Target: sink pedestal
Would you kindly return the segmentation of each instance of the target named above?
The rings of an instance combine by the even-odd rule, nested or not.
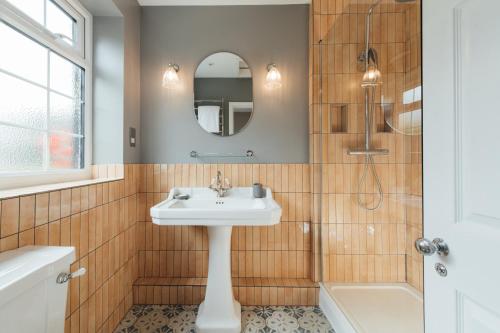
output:
[[[241,304],[234,299],[231,276],[231,238],[232,226],[208,226],[209,248],[209,257],[208,278],[206,290],[205,300],[201,303],[196,321],[196,325],[197,333],[240,333],[241,329]]]

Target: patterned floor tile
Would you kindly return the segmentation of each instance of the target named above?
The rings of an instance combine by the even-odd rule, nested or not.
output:
[[[320,309],[316,307],[278,306],[242,306],[242,332],[247,333],[335,333]],[[195,320],[199,306],[185,305],[134,305],[116,329],[114,333],[195,333]]]

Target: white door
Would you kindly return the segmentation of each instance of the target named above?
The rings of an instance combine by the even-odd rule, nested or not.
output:
[[[423,60],[424,110],[424,234],[427,239],[441,238],[449,245],[449,255],[445,257],[436,253],[426,257],[424,266],[425,312],[426,333],[458,332],[463,333],[500,333],[500,0],[423,0]],[[442,277],[435,270],[435,264],[442,264],[447,270],[447,277]]]

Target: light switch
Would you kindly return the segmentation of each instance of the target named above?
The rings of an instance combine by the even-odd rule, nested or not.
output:
[[[130,147],[135,147],[136,145],[136,129],[131,127],[129,129],[129,141]]]

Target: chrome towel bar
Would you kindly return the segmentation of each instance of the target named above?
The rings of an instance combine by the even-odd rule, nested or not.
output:
[[[193,158],[252,158],[255,156],[254,151],[250,150],[248,150],[243,154],[223,153],[200,153],[196,151],[191,151],[190,153],[190,157]]]

